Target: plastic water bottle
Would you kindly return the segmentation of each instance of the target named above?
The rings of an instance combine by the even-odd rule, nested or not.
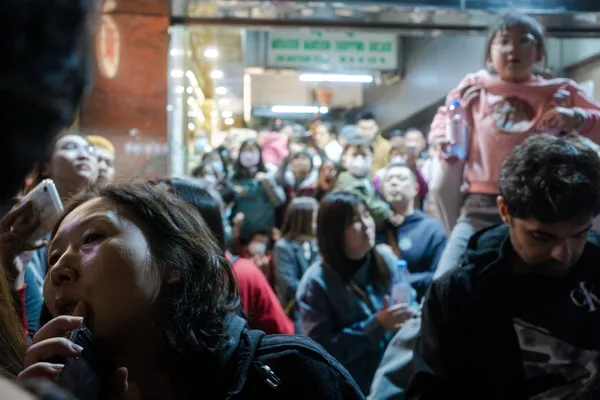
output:
[[[447,151],[449,155],[453,155],[462,160],[466,158],[467,148],[467,125],[464,110],[459,99],[453,99],[448,106],[449,115],[449,119],[446,131],[446,139],[452,143]]]
[[[398,260],[397,265],[398,273],[399,277],[398,281],[394,282],[392,286],[392,291],[391,296],[393,304],[405,304],[409,305],[413,304],[416,300],[416,291],[412,287],[409,282],[408,278],[410,274],[408,270],[408,263],[404,260]]]

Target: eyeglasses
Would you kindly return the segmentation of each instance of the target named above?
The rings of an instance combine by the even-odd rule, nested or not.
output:
[[[529,33],[522,35],[519,39],[518,43],[512,43],[511,38],[507,35],[502,35],[492,43],[493,47],[494,47],[503,52],[507,51],[516,46],[522,47],[529,46],[538,46],[538,41],[534,35]]]
[[[96,150],[94,146],[87,144],[82,144],[74,142],[69,142],[65,144],[59,149],[63,150],[67,150],[71,151],[73,150],[78,151],[82,151],[89,155],[96,155]]]

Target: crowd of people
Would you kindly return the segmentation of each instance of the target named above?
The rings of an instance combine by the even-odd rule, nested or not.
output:
[[[5,179],[0,189],[3,213],[0,222],[0,369],[2,398],[72,399],[125,398],[187,399],[202,397],[225,399],[435,399],[453,397],[480,399],[594,399],[600,397],[600,274],[595,264],[600,251],[600,240],[592,230],[600,208],[600,104],[583,93],[571,79],[542,77],[537,69],[547,58],[543,28],[528,15],[506,14],[490,29],[484,69],[466,77],[438,111],[427,136],[419,130],[395,131],[385,140],[374,115],[365,112],[339,130],[334,123],[319,121],[309,128],[279,121],[267,131],[206,153],[191,175],[132,182],[117,179],[118,152],[107,138],[65,131],[89,81],[88,39],[94,8],[89,2],[50,2],[27,6],[14,2],[12,13],[50,15],[35,55],[23,56],[29,50],[10,46],[13,62],[0,61],[0,70],[21,79],[38,74],[30,91],[0,84],[8,114],[3,114],[7,145],[1,148]],[[28,194],[50,179],[64,207],[45,231],[35,238],[45,221]],[[469,128],[464,157],[457,157],[447,134],[451,106],[460,102]],[[0,43],[17,40],[21,32],[40,32],[16,18]],[[40,119],[22,119],[23,107],[39,109]],[[46,97],[30,96],[44,88]],[[60,24],[67,13],[71,23]]]

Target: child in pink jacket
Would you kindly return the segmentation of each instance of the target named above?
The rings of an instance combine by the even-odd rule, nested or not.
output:
[[[502,223],[496,205],[500,167],[512,150],[529,136],[542,133],[554,134],[575,132],[587,137],[597,144],[600,140],[600,104],[580,90],[574,81],[565,78],[545,79],[533,73],[536,65],[546,60],[546,48],[543,29],[535,19],[525,15],[510,14],[503,17],[491,28],[487,43],[486,62],[488,68],[466,76],[456,89],[449,93],[446,104],[458,98],[465,111],[470,133],[467,143],[467,154],[464,164],[464,196],[457,202],[457,196],[430,188],[440,208],[460,209],[460,217],[454,226],[439,264],[436,276],[456,267],[471,235],[480,229]],[[445,106],[440,108],[432,124],[429,138],[430,144],[441,149],[442,168],[456,168],[456,159],[447,154],[446,128],[448,121],[448,110]]]

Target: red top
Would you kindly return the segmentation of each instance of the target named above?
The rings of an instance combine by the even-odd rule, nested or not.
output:
[[[233,264],[233,270],[240,293],[242,306],[247,315],[249,328],[261,330],[268,334],[294,334],[294,327],[293,323],[286,315],[278,299],[261,270],[250,260],[245,258],[239,258]],[[230,256],[228,253],[228,260]]]

